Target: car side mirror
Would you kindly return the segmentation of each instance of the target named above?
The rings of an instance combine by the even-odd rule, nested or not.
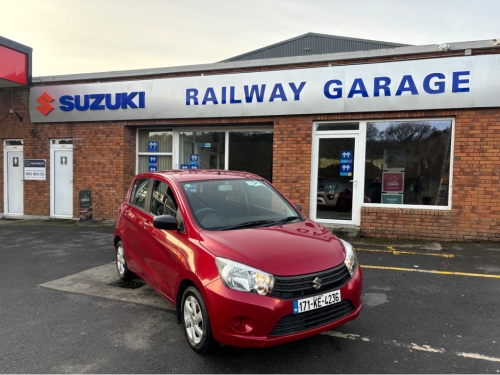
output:
[[[161,215],[153,218],[153,226],[158,229],[169,230],[177,230],[178,226],[178,223],[176,218],[171,215]]]
[[[298,211],[302,211],[302,206],[300,204],[296,203],[295,206],[300,210]]]

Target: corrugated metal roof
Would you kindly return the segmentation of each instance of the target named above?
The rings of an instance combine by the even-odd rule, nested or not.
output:
[[[365,51],[360,51],[303,56],[299,56],[253,60],[212,63],[208,64],[177,66],[170,67],[115,71],[48,76],[34,77],[32,83],[41,84],[50,84],[56,82],[71,82],[96,80],[136,78],[141,77],[147,79],[152,76],[179,74],[212,72],[264,67],[278,67],[291,64],[298,65],[312,63],[322,63],[329,64],[336,61],[352,60],[351,64],[356,64],[355,60],[376,58],[426,54],[440,52],[444,52],[437,43],[427,45],[411,46],[396,48],[390,48]],[[450,51],[465,51],[465,56],[471,55],[471,50],[498,48],[491,38],[486,40],[448,43]]]
[[[240,61],[249,60],[288,57],[335,53],[375,50],[408,46],[410,45],[353,38],[339,36],[313,33],[306,33],[306,34],[274,44],[252,51],[221,61],[222,62]]]

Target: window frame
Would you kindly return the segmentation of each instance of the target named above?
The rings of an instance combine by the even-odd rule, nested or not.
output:
[[[364,203],[365,190],[364,186],[365,176],[365,167],[358,169],[357,176],[357,180],[364,183],[360,186],[359,182],[357,192],[355,193],[359,195],[359,208],[365,207],[385,209],[386,208],[392,208],[418,210],[428,210],[451,211],[453,203],[453,172],[454,166],[456,122],[454,117],[445,116],[447,117],[416,117],[394,118],[372,118],[360,120],[355,119],[351,120],[325,121],[313,122],[312,148],[314,151],[316,135],[320,134],[329,135],[336,135],[351,134],[357,132],[351,130],[347,131],[343,130],[333,130],[317,131],[318,125],[330,123],[346,123],[348,122],[359,123],[359,133],[358,158],[363,161],[363,165],[365,165],[366,156],[367,138],[366,134],[368,123],[407,122],[444,121],[451,121],[450,160],[448,192],[448,204],[443,206],[439,205],[394,204],[368,203]],[[316,192],[311,187],[310,202],[311,206],[316,204]],[[311,186],[315,186],[313,178],[317,173],[311,169]],[[314,158],[318,156],[311,153],[311,168],[314,164]],[[316,220],[322,221],[320,218]]]
[[[172,160],[172,164],[170,169],[174,169],[175,153],[175,133],[172,127],[161,128],[141,127],[136,127],[136,148],[135,173],[137,174],[146,172],[148,171],[139,172],[139,156],[171,156]],[[139,152],[139,135],[140,131],[147,131],[166,132],[170,132],[172,135],[172,152]]]

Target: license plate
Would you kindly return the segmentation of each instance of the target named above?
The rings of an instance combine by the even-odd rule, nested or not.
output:
[[[317,309],[337,303],[341,301],[340,289],[336,291],[330,292],[324,294],[302,299],[293,301],[293,313],[297,314],[312,310]]]

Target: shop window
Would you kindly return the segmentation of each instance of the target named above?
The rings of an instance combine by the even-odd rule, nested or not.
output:
[[[155,171],[168,170],[172,169],[172,156],[158,155],[140,155],[138,165],[138,173],[146,172],[149,171],[153,172]],[[154,156],[152,160],[150,156]],[[154,157],[156,156],[156,160]]]
[[[253,173],[262,177],[271,182],[272,180],[273,135],[273,131],[249,131],[245,132],[229,132],[229,169]]]
[[[172,158],[173,152],[172,148],[173,142],[173,133],[169,130],[140,129],[138,132],[138,173],[150,171],[152,172],[156,171],[172,169]]]
[[[194,166],[198,169],[224,169],[225,161],[225,132],[199,131],[201,132],[180,132],[180,154],[181,168],[195,168],[191,166]]]
[[[449,195],[452,124],[452,120],[429,120],[425,121],[405,121],[367,122],[364,195],[370,198],[371,203],[378,204],[425,205],[448,206],[449,200]]]
[[[272,130],[230,130],[226,131],[179,131],[179,169],[226,169],[249,172],[260,176],[270,181],[272,180],[273,134]],[[228,161],[226,166],[226,157]]]

